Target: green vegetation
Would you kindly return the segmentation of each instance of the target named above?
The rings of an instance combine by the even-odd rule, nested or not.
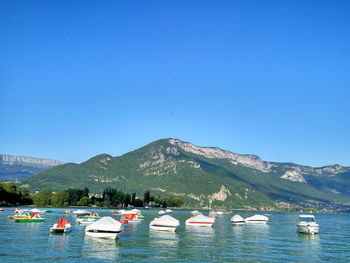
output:
[[[23,190],[14,184],[10,183],[0,183],[0,205],[3,206],[24,205],[28,204],[32,204],[32,200],[29,194],[29,191]]]
[[[204,156],[188,152],[164,139],[156,141],[137,150],[128,153],[119,157],[115,157],[105,154],[98,155],[80,164],[67,164],[56,166],[21,182],[29,185],[32,190],[50,189],[61,192],[69,187],[76,188],[69,191],[69,205],[77,205],[83,196],[87,196],[81,189],[88,187],[93,197],[102,192],[102,198],[90,198],[90,204],[120,206],[137,203],[139,207],[141,201],[146,205],[152,202],[186,206],[208,206],[212,200],[212,207],[233,208],[250,208],[275,207],[275,203],[284,202],[297,205],[313,202],[324,203],[350,203],[350,189],[349,174],[339,174],[327,178],[321,177],[316,174],[305,175],[308,183],[295,182],[281,178],[284,172],[293,164],[273,163],[272,170],[266,173],[246,166],[233,163],[226,159],[205,158]],[[144,192],[147,188],[154,194],[153,199],[149,192]],[[175,199],[168,198],[181,197],[183,203]],[[142,200],[135,196],[143,196]],[[340,189],[338,194],[334,189]],[[86,203],[86,198],[81,201]]]
[[[128,207],[132,206],[137,207],[143,207],[144,204],[157,207],[165,207],[169,206],[174,207],[181,207],[185,202],[179,197],[156,198],[150,195],[150,191],[146,191],[145,196],[149,196],[147,200],[138,198],[134,192],[131,196],[129,193],[125,193],[114,188],[109,187],[104,190],[101,198],[94,196],[88,197],[89,189],[85,188],[84,190],[78,189],[73,189],[63,190],[55,193],[50,190],[42,190],[35,194],[33,196],[34,205],[42,207],[48,206],[59,207],[65,207],[72,203],[75,206],[88,206],[92,205],[100,207]],[[80,200],[76,201],[79,196]]]

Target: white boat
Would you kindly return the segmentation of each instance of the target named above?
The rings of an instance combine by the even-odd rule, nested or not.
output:
[[[103,238],[110,238],[114,239],[117,238],[118,233],[120,233],[122,229],[122,223],[116,220],[111,217],[104,217],[99,220],[89,225],[85,228],[85,234],[89,236]]]
[[[245,219],[241,216],[239,215],[235,215],[229,220],[233,223],[231,224],[240,225],[245,223]]]
[[[166,212],[164,210],[160,210],[158,213],[159,217],[160,216],[166,215]]]
[[[172,214],[173,212],[171,209],[167,209],[164,211],[168,214]]]
[[[81,209],[73,211],[73,214],[78,217],[89,215],[91,215],[91,212],[87,210],[84,210]]]
[[[45,214],[45,211],[37,208],[34,208],[28,211],[35,213],[44,214]]]
[[[224,211],[216,211],[216,214],[219,215],[223,215],[224,213]]]
[[[51,232],[54,233],[65,233],[70,231],[71,229],[71,225],[67,220],[67,218],[60,218],[60,221],[55,223],[54,224],[50,229]]]
[[[214,224],[215,220],[215,218],[206,216],[201,214],[198,215],[190,218],[185,221],[186,226],[212,226]]]
[[[316,223],[316,220],[314,216],[312,215],[299,215],[298,219],[297,230],[297,231],[301,233],[312,234],[318,234],[319,232],[319,224]]]
[[[195,210],[191,212],[192,217],[193,216],[196,216],[202,214],[197,210]]]
[[[176,229],[180,224],[179,220],[176,219],[169,215],[163,215],[163,216],[156,218],[155,219],[151,221],[149,225],[151,229],[157,230],[170,231],[176,231]]]
[[[249,217],[245,219],[245,222],[248,223],[253,223],[266,224],[269,220],[270,219],[266,216],[262,215],[255,215],[250,217]]]

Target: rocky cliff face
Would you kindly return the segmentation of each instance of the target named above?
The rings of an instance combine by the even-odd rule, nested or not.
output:
[[[51,167],[63,164],[63,162],[51,159],[38,158],[23,156],[17,156],[5,154],[1,154],[0,157],[0,163],[6,165],[23,165],[34,166]]]
[[[246,154],[238,154],[223,150],[219,148],[200,147],[190,143],[185,142],[175,139],[170,139],[169,141],[170,143],[179,147],[185,151],[205,157],[211,159],[225,159],[229,160],[233,164],[238,164],[259,170],[265,172],[269,172],[272,166],[269,162],[265,162],[261,160],[258,156],[254,155]]]

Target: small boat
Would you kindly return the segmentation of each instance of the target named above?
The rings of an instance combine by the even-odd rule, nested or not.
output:
[[[160,210],[158,213],[159,216],[163,216],[167,214],[166,213],[164,210]]]
[[[167,209],[165,210],[166,214],[172,214],[174,212],[170,209]]]
[[[131,218],[135,219],[136,220],[143,220],[144,218],[144,216],[142,215],[140,210],[134,209],[133,210],[127,211],[123,211],[121,214],[122,218],[127,220]]]
[[[45,211],[37,208],[32,208],[34,209],[28,210],[33,213],[45,214]]]
[[[59,222],[54,223],[54,224],[51,228],[50,226],[50,231],[53,233],[65,233],[71,230],[71,225],[67,220],[67,218],[60,218]]]
[[[312,215],[299,215],[298,217],[297,230],[299,233],[312,234],[318,234],[319,232],[319,224],[316,223],[316,220],[314,216]]]
[[[203,227],[208,226],[212,226],[214,224],[215,220],[215,218],[206,216],[201,214],[190,218],[185,221],[186,226],[201,226]]]
[[[0,211],[4,211],[4,209],[0,208]]]
[[[15,220],[16,223],[25,223],[38,222],[42,222],[46,219],[42,217],[41,217],[39,213],[35,212],[37,213],[34,213],[27,217],[24,217],[16,219]]]
[[[245,223],[245,219],[241,216],[239,215],[235,215],[229,220],[233,223],[231,224],[240,225],[241,225]]]
[[[73,215],[77,216],[78,217],[86,216],[87,215],[91,215],[91,212],[87,210],[84,210],[81,209],[73,211]]]
[[[111,217],[103,217],[97,221],[87,226],[85,230],[85,234],[89,236],[101,238],[110,238],[114,239],[117,238],[118,232],[119,234],[122,230],[122,223],[116,220]]]
[[[76,220],[77,224],[91,224],[95,222],[100,219],[102,218],[98,215],[99,214],[94,212],[90,215],[88,215],[82,216],[77,219]]]
[[[176,231],[176,229],[180,224],[179,220],[176,219],[169,215],[163,215],[163,216],[156,218],[155,219],[151,221],[149,225],[151,229],[157,230],[168,231]]]
[[[65,211],[61,211],[58,213],[65,214],[69,214],[72,212],[68,209],[63,210]]]
[[[269,220],[270,219],[266,216],[262,215],[255,215],[250,217],[249,217],[245,219],[245,222],[248,223],[253,223],[266,224]]]
[[[30,213],[28,212],[17,212],[17,214],[10,216],[8,216],[8,219],[25,219],[29,217],[30,217]]]
[[[224,213],[224,211],[216,211],[216,214],[219,215],[223,215]]]
[[[195,210],[191,212],[192,217],[193,216],[196,216],[202,214],[197,210]]]
[[[111,210],[110,213],[118,213],[118,211],[116,210]]]

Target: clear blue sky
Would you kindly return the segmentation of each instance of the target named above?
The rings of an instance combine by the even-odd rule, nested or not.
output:
[[[0,153],[53,158],[68,162],[81,162],[97,154],[106,153],[117,156],[161,138],[174,137],[203,146],[215,146],[238,153],[253,153],[268,161],[288,161],[315,166],[337,163],[350,166],[350,1],[296,1],[190,1],[60,1],[2,0],[0,4],[0,132]]]

